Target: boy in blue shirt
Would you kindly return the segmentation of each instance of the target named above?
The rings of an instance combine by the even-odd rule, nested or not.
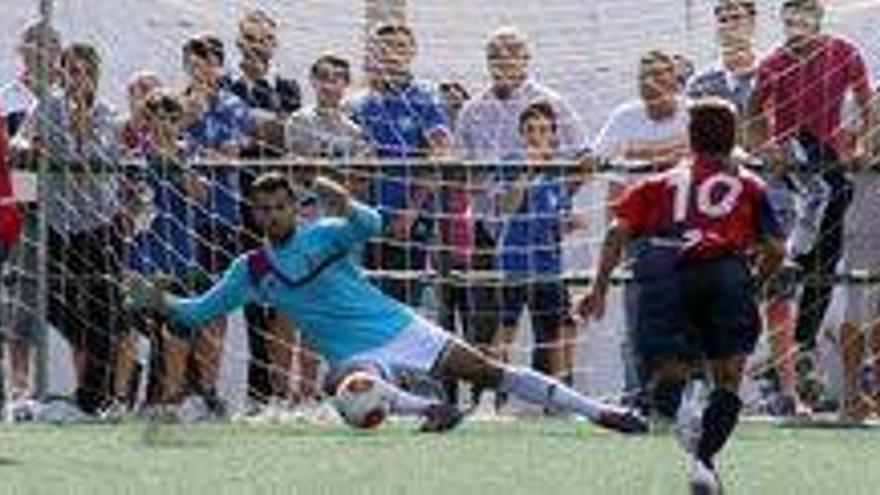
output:
[[[532,355],[533,367],[537,370],[560,377],[570,385],[572,377],[575,326],[569,315],[569,294],[562,276],[562,236],[574,226],[571,205],[572,196],[581,181],[570,179],[552,165],[559,159],[556,114],[550,102],[537,101],[528,106],[520,115],[519,129],[525,149],[505,171],[503,186],[496,196],[502,220],[499,236],[499,263],[504,275],[502,325],[499,337],[499,355],[506,357],[518,331],[518,321],[524,308],[528,307],[531,315],[535,346]]]

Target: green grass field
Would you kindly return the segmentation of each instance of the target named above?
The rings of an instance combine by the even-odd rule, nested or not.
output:
[[[0,493],[33,494],[72,493],[97,494],[170,493],[205,494],[280,493],[301,494],[607,494],[686,494],[683,458],[671,437],[661,434],[629,439],[603,432],[583,423],[543,420],[522,420],[511,423],[469,423],[449,435],[433,436],[414,434],[410,424],[387,425],[375,433],[361,433],[342,427],[219,424],[147,426],[143,424],[57,426],[21,425],[0,427]],[[880,429],[813,429],[751,424],[742,426],[720,460],[728,494],[880,494]]]

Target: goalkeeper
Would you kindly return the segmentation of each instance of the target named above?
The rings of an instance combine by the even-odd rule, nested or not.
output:
[[[436,378],[462,379],[482,388],[494,388],[531,403],[584,416],[602,426],[625,433],[645,432],[646,422],[631,412],[588,398],[554,379],[528,369],[501,365],[418,315],[411,308],[382,293],[368,281],[354,258],[366,240],[381,232],[381,217],[376,211],[352,199],[343,187],[325,178],[316,179],[315,186],[327,217],[305,228],[297,229],[298,197],[284,175],[268,173],[254,181],[251,192],[254,220],[266,236],[266,244],[237,258],[214,286],[198,297],[182,298],[166,293],[147,279],[138,276],[127,283],[127,304],[134,309],[156,311],[196,333],[201,326],[250,302],[268,303],[289,318],[330,365],[329,389],[353,371],[373,372],[391,406],[392,413],[423,416],[422,430],[436,432],[451,429],[464,417],[455,406],[409,393],[395,385],[395,373],[401,370],[422,371]]]

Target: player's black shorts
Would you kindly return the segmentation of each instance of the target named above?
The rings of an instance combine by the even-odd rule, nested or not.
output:
[[[690,261],[678,264],[665,275],[639,280],[639,299],[636,320],[636,347],[648,361],[662,357],[677,357],[687,359],[704,357],[710,359],[749,354],[754,350],[761,330],[761,323],[754,283],[746,262],[738,257],[729,256],[705,261]]]

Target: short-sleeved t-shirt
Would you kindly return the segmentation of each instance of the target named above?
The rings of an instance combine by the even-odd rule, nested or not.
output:
[[[685,259],[709,259],[730,255],[747,256],[757,242],[769,238],[782,239],[783,235],[769,200],[765,183],[759,176],[741,167],[727,168],[707,157],[698,156],[690,167],[682,166],[651,177],[628,188],[613,206],[615,216],[625,222],[634,237],[672,236],[682,241],[682,254]]]

